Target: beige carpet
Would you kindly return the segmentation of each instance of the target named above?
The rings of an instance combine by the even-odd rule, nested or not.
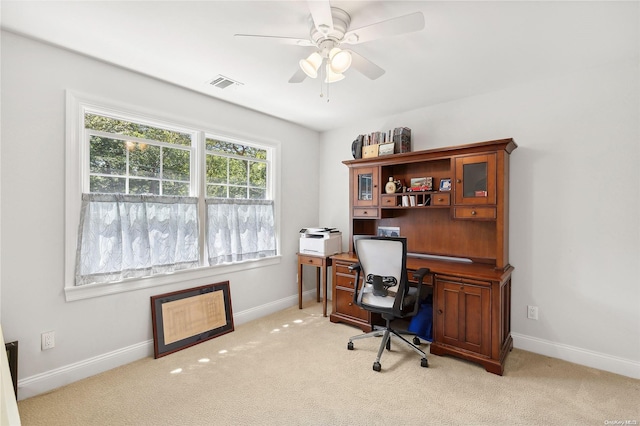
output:
[[[383,354],[381,373],[371,370],[380,338],[357,340],[353,352],[346,349],[348,337],[359,333],[358,329],[342,324],[333,324],[321,315],[321,304],[309,302],[303,311],[293,307],[265,318],[236,327],[236,331],[157,360],[147,358],[42,395],[18,402],[23,425],[386,425],[400,424],[441,425],[606,425],[613,421],[640,424],[640,381],[515,349],[508,357],[504,377],[487,373],[481,366],[453,358],[429,355],[430,368],[421,368],[418,355],[397,344]]]

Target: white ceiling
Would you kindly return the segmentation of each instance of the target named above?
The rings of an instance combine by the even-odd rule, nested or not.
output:
[[[383,116],[491,91],[559,74],[638,56],[639,2],[511,2],[368,1],[331,1],[331,5],[346,10],[351,16],[351,29],[418,11],[424,14],[426,25],[422,31],[355,45],[350,47],[387,71],[378,80],[370,80],[353,69],[347,70],[345,80],[329,85],[329,96],[320,97],[321,82],[308,78],[300,84],[287,83],[297,69],[299,60],[311,53],[312,48],[281,44],[271,40],[233,37],[237,33],[260,34],[309,38],[309,9],[306,1],[2,1],[1,13],[2,28],[36,38],[221,99],[278,117],[320,131],[341,127],[354,120]],[[207,83],[219,74],[243,83],[222,90]]]

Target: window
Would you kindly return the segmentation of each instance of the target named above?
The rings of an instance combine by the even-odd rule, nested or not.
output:
[[[191,160],[194,145],[194,134],[159,128],[88,112],[85,112],[84,119],[89,148],[89,192],[137,194],[176,195],[188,196],[190,192]]]
[[[206,193],[208,197],[263,199],[267,198],[267,150],[235,143],[222,141],[207,137],[206,142],[206,164],[207,186]]]
[[[197,126],[186,126],[134,112],[129,109],[80,99],[76,95],[68,93],[68,115],[72,118],[68,124],[67,157],[68,165],[76,161],[78,168],[67,173],[67,200],[67,209],[67,251],[65,291],[69,300],[170,282],[168,275],[176,272],[209,270],[214,265],[218,268],[236,264],[246,269],[246,262],[277,258],[277,232],[274,195],[274,159],[277,145],[244,140],[218,135]],[[86,291],[88,296],[73,296],[83,288],[110,287],[101,291]],[[71,219],[75,208],[80,221]],[[75,171],[80,179],[73,179]]]
[[[272,200],[266,200],[267,196],[268,157],[266,149],[220,140],[208,136],[205,141],[206,151],[207,243],[209,264],[214,265],[266,257],[275,255],[274,206]]]

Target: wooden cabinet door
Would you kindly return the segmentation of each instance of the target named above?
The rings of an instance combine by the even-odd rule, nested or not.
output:
[[[353,174],[352,179],[353,188],[352,189],[354,207],[371,207],[378,206],[379,192],[379,175],[377,167],[364,167],[351,169]]]
[[[490,283],[476,283],[485,285],[477,285],[453,278],[440,278],[436,277],[436,295],[434,299],[435,327],[435,340],[440,343],[449,345],[487,356],[491,356],[491,311],[490,307],[491,299],[491,290]]]
[[[455,204],[460,205],[495,205],[497,200],[496,187],[496,153],[455,157],[455,180],[454,184],[455,200]]]

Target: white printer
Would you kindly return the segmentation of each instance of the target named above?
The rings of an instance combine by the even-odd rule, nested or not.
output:
[[[322,256],[328,256],[342,252],[342,237],[341,232],[334,228],[305,228],[300,231],[300,237],[299,250],[300,254],[306,254]]]

